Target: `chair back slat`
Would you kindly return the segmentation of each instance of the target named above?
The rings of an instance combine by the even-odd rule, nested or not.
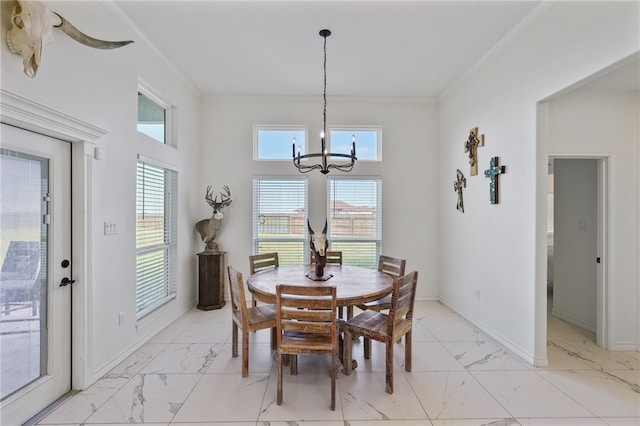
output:
[[[383,255],[379,255],[379,261],[378,270],[396,278],[404,276],[405,272],[406,260]]]
[[[283,319],[282,324],[282,330],[288,332],[302,333],[314,335],[322,335],[320,334],[329,335],[332,333],[332,326],[330,321],[319,322],[315,321],[313,322],[293,320],[289,320]]]
[[[273,269],[279,266],[279,260],[277,251],[270,253],[266,253],[254,255],[249,256],[250,262],[250,273],[253,274],[260,271],[266,270]]]

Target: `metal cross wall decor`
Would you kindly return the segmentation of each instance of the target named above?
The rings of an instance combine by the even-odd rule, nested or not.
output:
[[[466,179],[461,171],[457,168],[457,178],[454,182],[454,191],[457,191],[458,199],[456,208],[460,211],[464,213],[463,195],[462,188],[466,186]]]
[[[464,144],[464,152],[469,153],[470,175],[474,176],[478,174],[477,162],[478,164],[477,155],[477,147],[484,147],[484,135],[480,135],[478,138],[478,129],[477,127],[470,130],[470,134],[468,140]]]
[[[484,171],[485,177],[490,178],[490,200],[491,204],[496,204],[499,202],[498,193],[498,175],[506,172],[506,166],[498,166],[499,159],[497,156],[491,158],[490,163],[490,168]]]

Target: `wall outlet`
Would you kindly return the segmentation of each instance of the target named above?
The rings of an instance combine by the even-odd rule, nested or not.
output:
[[[118,326],[122,326],[124,323],[124,312],[120,312],[118,315]]]
[[[476,300],[480,300],[480,290],[477,290],[476,293],[475,298],[476,296]]]

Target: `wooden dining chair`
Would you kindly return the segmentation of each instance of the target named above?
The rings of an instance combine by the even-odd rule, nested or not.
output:
[[[290,358],[292,375],[296,366],[297,355],[323,355],[331,357],[331,410],[335,410],[335,400],[339,342],[338,341],[336,309],[336,286],[300,286],[281,284],[276,287],[277,341],[277,405],[281,405],[283,398],[283,366],[286,361],[285,357]]]
[[[249,256],[250,266],[250,274],[252,275],[256,273],[256,272],[273,269],[279,266],[278,252],[271,252],[267,253],[252,255]],[[253,306],[257,306],[257,302],[254,295],[252,294],[251,298]]]
[[[271,330],[271,348],[275,349],[276,341],[275,337],[276,327],[276,306],[273,304],[269,304],[247,307],[245,292],[242,274],[236,270],[231,265],[227,267],[230,287],[232,318],[232,357],[238,357],[238,328],[242,329],[242,377],[247,377],[249,369],[249,332],[270,328]]]
[[[401,277],[405,275],[406,260],[383,255],[379,255],[378,271],[385,273],[395,278]],[[374,301],[356,305],[356,306],[362,310],[368,310],[381,311],[390,309],[391,303],[391,294],[390,294]]]
[[[393,394],[393,367],[394,343],[405,336],[405,370],[410,372],[412,368],[412,325],[414,305],[418,273],[414,271],[404,276],[394,279],[393,288],[391,295],[391,306],[388,314],[371,310],[367,310],[346,321],[341,327],[344,334],[343,363],[343,372],[347,375],[351,374],[352,368],[352,337],[357,336],[364,336],[364,359],[370,359],[371,353],[371,339],[382,342],[386,345],[386,358],[385,363],[386,385],[385,389],[387,393]]]

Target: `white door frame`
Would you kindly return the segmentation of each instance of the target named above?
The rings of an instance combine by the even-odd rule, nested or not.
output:
[[[91,226],[91,196],[89,189],[92,171],[92,160],[96,146],[96,142],[109,132],[94,125],[35,102],[0,88],[0,122],[8,124],[66,141],[71,142],[72,209],[72,251],[71,260],[76,283],[72,286],[72,333],[71,364],[72,372],[71,383],[72,389],[83,390],[90,384],[87,377],[88,366],[88,334],[90,318],[88,307],[90,303],[90,282],[91,273],[89,260],[91,256],[90,232]]]
[[[609,197],[610,189],[610,167],[611,159],[609,155],[549,154],[549,160],[561,159],[568,160],[580,160],[584,159],[597,160],[598,185],[597,192],[597,256],[600,260],[599,266],[597,270],[597,298],[596,307],[597,311],[596,344],[611,351],[609,323],[610,304],[609,291],[609,270],[608,237],[610,233],[609,212],[610,201]]]

